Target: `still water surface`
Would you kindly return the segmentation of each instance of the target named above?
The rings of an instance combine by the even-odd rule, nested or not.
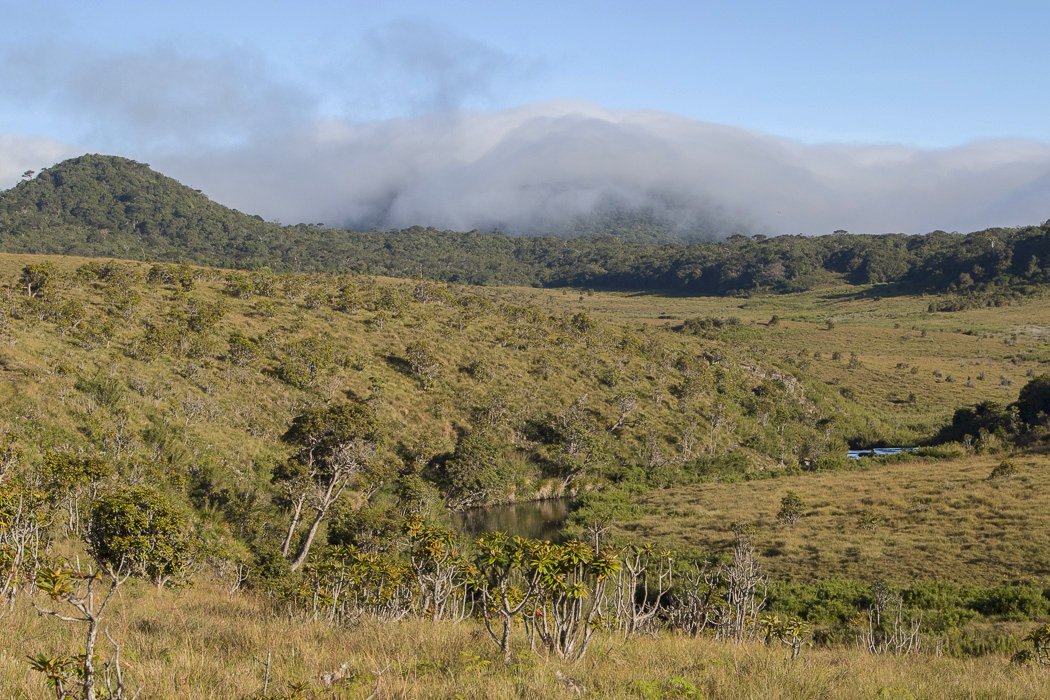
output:
[[[546,500],[494,506],[472,509],[453,515],[453,522],[456,528],[472,538],[495,531],[505,532],[511,535],[537,539],[558,540],[560,528],[568,516],[571,499],[562,498]]]

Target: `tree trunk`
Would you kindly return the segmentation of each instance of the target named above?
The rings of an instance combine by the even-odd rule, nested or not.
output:
[[[292,571],[296,571],[304,564],[317,532],[321,523],[326,515],[327,509],[318,508],[315,517],[300,546],[297,554],[290,567]]]
[[[504,614],[502,635],[500,642],[500,647],[504,660],[504,666],[510,666],[512,661],[510,646],[510,640],[511,620],[509,616]]]
[[[302,511],[306,498],[304,495],[297,499],[293,508],[289,527],[282,545],[282,555],[287,557],[290,549],[292,539],[301,519]]]
[[[85,655],[83,665],[84,674],[83,683],[83,694],[84,700],[96,700],[95,679],[95,671],[93,657],[97,638],[98,626],[98,619],[94,616],[87,616],[88,629],[85,644]]]

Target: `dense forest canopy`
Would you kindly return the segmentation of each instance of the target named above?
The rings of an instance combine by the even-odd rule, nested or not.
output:
[[[129,159],[87,154],[52,167],[0,194],[0,251],[54,253],[198,263],[250,269],[353,272],[486,285],[561,286],[716,295],[763,291],[786,292],[805,290],[831,282],[887,285],[887,290],[970,293],[991,287],[1016,287],[1046,281],[1050,254],[1050,224],[963,234],[939,231],[924,235],[855,235],[842,232],[824,236],[733,237],[718,242],[664,243],[659,221],[641,216],[606,216],[564,232],[566,236],[518,237],[495,233],[441,231],[420,226],[387,232],[357,232],[306,224],[283,226],[221,206],[200,193]]]

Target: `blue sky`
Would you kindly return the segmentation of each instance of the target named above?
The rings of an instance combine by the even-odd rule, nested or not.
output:
[[[328,108],[362,118],[406,115],[415,107],[409,97],[387,94],[368,100],[368,72],[376,70],[365,55],[368,33],[405,19],[431,27],[450,41],[476,42],[504,55],[510,65],[495,71],[483,92],[466,96],[465,106],[496,108],[549,99],[578,99],[620,109],[652,109],[814,141],[871,141],[939,147],[987,137],[1022,137],[1050,141],[1050,99],[1042,48],[1050,21],[1050,3],[1042,2],[706,2],[422,2],[195,2],[1,3],[5,20],[0,36],[4,46],[80,43],[106,50],[142,50],[165,44],[206,52],[233,46],[257,54],[275,73],[318,90]],[[42,120],[60,136],[76,135],[76,126],[2,98],[4,130],[32,131]]]
[[[591,178],[578,188],[590,203],[612,197],[629,202],[677,180],[703,175],[699,156],[713,152],[738,164],[710,133],[698,142],[693,128],[655,116],[640,127],[638,111],[744,130],[758,140],[738,145],[740,183],[765,161],[795,158],[783,172],[804,169],[815,182],[805,207],[827,209],[813,194],[831,187],[850,207],[777,221],[775,211],[745,212],[748,192],[687,189],[671,197],[713,200],[722,217],[774,232],[841,222],[866,229],[922,228],[937,219],[933,210],[913,218],[872,216],[885,205],[871,198],[889,185],[869,180],[873,166],[900,161],[899,147],[924,160],[923,172],[945,188],[932,199],[947,207],[983,186],[958,179],[976,167],[990,177],[1004,166],[1003,156],[971,145],[989,140],[1010,140],[1010,191],[996,191],[985,208],[947,224],[986,226],[1015,211],[1019,221],[1036,214],[1046,144],[1050,144],[1050,98],[1043,55],[1050,2],[713,2],[467,2],[463,0],[366,2],[13,2],[0,0],[0,185],[7,186],[22,166],[92,149],[148,160],[206,187],[211,195],[278,218],[312,218],[303,206],[275,206],[273,196],[248,197],[249,186],[229,180],[248,162],[283,168],[276,153],[294,141],[336,140],[354,154],[369,153],[406,164],[381,188],[396,199],[424,163],[441,162],[431,176],[448,177],[448,168],[478,150],[468,143],[424,156],[403,152],[408,131],[428,147],[463,128],[461,115],[489,115],[471,127],[480,134],[507,134],[556,115],[587,118],[586,141],[610,125],[618,130],[623,165],[645,158],[642,146],[623,144],[641,130],[671,150],[689,153],[689,166],[662,161],[645,182]],[[360,208],[338,206],[352,182],[311,203],[331,222],[367,220]],[[838,173],[821,147],[851,146],[834,157],[856,164],[848,173]],[[402,207],[413,216],[429,216],[421,200]],[[467,226],[473,221],[435,214],[435,222]],[[456,123],[443,130],[432,121],[444,117]],[[392,121],[418,128],[392,132]],[[412,187],[434,190],[435,184],[412,182]],[[956,148],[978,159],[958,160]],[[489,226],[515,217],[494,215]],[[502,136],[489,141],[510,151]],[[326,174],[345,176],[333,163]],[[285,157],[300,158],[305,146]]]

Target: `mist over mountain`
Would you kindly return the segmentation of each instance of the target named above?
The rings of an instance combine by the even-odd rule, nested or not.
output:
[[[592,217],[627,212],[651,217],[682,239],[712,239],[734,234],[826,233],[840,228],[859,232],[921,232],[935,229],[966,230],[1046,219],[1050,146],[1020,141],[984,142],[943,150],[921,150],[889,145],[813,145],[654,112],[615,112],[588,105],[550,103],[499,112],[423,117],[362,124],[334,121],[303,130],[288,140],[162,160],[166,170],[183,180],[195,182],[219,201],[286,222],[313,221],[359,229],[387,229],[419,225],[458,230],[500,230],[514,234],[563,234]]]
[[[289,271],[353,272],[477,284],[567,286],[607,289],[672,291],[687,294],[732,294],[757,290],[798,291],[829,283],[882,284],[905,290],[973,292],[992,287],[1005,290],[1048,281],[1050,225],[995,229],[965,235],[940,232],[923,235],[732,236],[728,240],[685,243],[667,240],[677,234],[664,216],[673,206],[581,216],[560,232],[576,237],[515,236],[475,231],[461,232],[417,226],[378,232],[364,232],[305,224],[284,226],[218,204],[200,192],[131,159],[87,154],[46,169],[0,195],[0,251],[100,256]]]
[[[1046,220],[1050,195],[1050,145],[1025,141],[980,142],[949,149],[924,150],[891,145],[810,144],[655,112],[619,112],[579,103],[547,103],[497,112],[463,112],[366,122],[332,119],[275,128],[231,146],[166,149],[136,148],[128,152],[227,205],[285,223],[315,223],[358,230],[383,230],[420,226],[463,231],[499,231],[513,235],[571,236],[608,230],[609,220],[620,220],[628,230],[642,221],[665,240],[717,240],[733,234],[819,234],[839,229],[867,233],[969,230]],[[59,145],[39,140],[20,149],[3,141],[5,181],[11,185],[22,171],[70,154]]]

